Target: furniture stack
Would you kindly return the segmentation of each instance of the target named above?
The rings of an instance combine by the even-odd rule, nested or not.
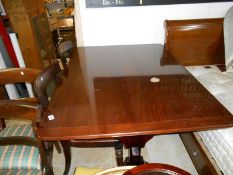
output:
[[[7,0],[3,0],[4,7],[10,20],[11,25],[15,33],[17,33],[18,37],[19,44],[25,61],[26,67],[38,68],[42,68],[53,62],[50,60],[55,59],[55,55],[53,43],[46,12],[45,9],[43,0],[13,0],[9,1]]]

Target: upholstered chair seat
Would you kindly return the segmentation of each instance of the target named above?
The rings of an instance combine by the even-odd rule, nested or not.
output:
[[[30,174],[31,175],[40,175],[42,171],[41,170],[41,161],[39,152],[38,148],[33,146],[19,145],[9,145],[5,146],[0,146],[0,174],[15,175],[15,174],[20,175]],[[23,124],[21,125],[15,125],[9,126],[3,129],[0,133],[0,137],[23,136],[30,137],[34,138],[35,136],[31,124]]]

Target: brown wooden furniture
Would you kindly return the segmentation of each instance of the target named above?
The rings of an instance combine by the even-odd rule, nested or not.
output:
[[[28,68],[20,68],[2,69],[0,72],[0,85],[6,84],[9,83],[19,83],[26,82],[34,84],[34,88],[36,95],[36,97],[19,98],[19,99],[14,100],[10,100],[10,102],[24,102],[29,103],[33,105],[37,105],[39,104],[43,106],[43,108],[46,108],[49,102],[49,96],[50,98],[53,92],[53,85],[58,85],[58,83],[60,79],[60,75],[62,75],[58,73],[62,73],[58,63],[51,65],[47,68],[42,71],[38,69]],[[3,118],[2,118],[0,124],[1,122],[1,129],[5,128],[5,123]],[[57,143],[55,141],[55,145],[58,152],[61,153],[61,149]],[[50,142],[46,144],[52,147]],[[57,84],[52,84],[49,82],[54,82]],[[51,67],[55,68],[51,70],[50,67]],[[37,78],[40,77],[40,79]]]
[[[38,105],[38,102],[36,98],[23,98],[15,100],[0,100],[0,108],[1,128],[1,132],[4,132],[5,129],[8,129],[12,126],[6,126],[4,119],[15,118],[20,118],[30,120],[32,121],[33,131],[36,135],[37,127],[38,127],[42,117],[43,106]],[[7,137],[0,137],[0,145],[6,146],[7,145],[27,145],[36,146],[39,150],[40,155],[41,159],[41,172],[45,167],[45,174],[54,174],[50,165],[52,156],[52,145],[46,142],[46,145],[42,142],[35,136],[21,136],[14,133],[18,132],[9,132],[14,135],[7,135]],[[31,83],[34,82],[40,70],[36,69],[24,68],[14,68],[10,69],[0,70],[0,85],[11,83],[27,82]],[[49,156],[49,160],[47,160],[47,156]]]
[[[56,86],[60,85],[62,82],[62,71],[60,67],[58,62],[53,64],[52,64],[47,67],[39,73],[34,83],[34,89],[38,99],[39,103],[46,107],[49,105],[49,99],[52,95],[54,92],[56,88]]]
[[[12,68],[10,69],[2,69],[0,72],[0,84],[1,86],[6,84],[9,83],[29,82],[33,83],[37,76],[40,71],[39,69],[23,68]],[[22,98],[15,100],[18,101],[37,103],[38,102],[36,98]],[[0,130],[1,130],[5,127],[5,123],[4,119],[1,119],[0,126]],[[4,86],[3,88],[5,89]],[[7,99],[6,97],[5,99]]]
[[[55,60],[55,55],[52,38],[49,27],[49,25],[45,9],[43,0],[4,0],[3,3],[8,15],[13,31],[17,33],[18,37],[19,44],[25,61],[26,67],[37,68],[42,68],[46,66],[51,63],[54,58]]]
[[[74,21],[74,16],[69,16],[62,18],[58,19],[58,26],[57,31],[58,29],[59,34],[62,39],[63,43],[65,41],[71,40],[74,44],[76,41]]]
[[[218,64],[224,64],[224,53],[223,30],[223,18],[219,18],[215,19],[203,19],[181,20],[165,20],[166,39],[165,48],[170,51],[165,53],[170,54],[176,58],[181,64],[186,65],[195,65]],[[169,55],[164,55],[165,59],[164,59],[162,64],[173,64],[171,60],[169,59]]]
[[[9,83],[21,83],[23,82],[34,83],[34,82],[36,79],[41,70],[40,69],[26,68],[12,68],[8,69],[1,69],[0,72],[0,85],[3,85]],[[16,101],[22,101],[27,102],[38,103],[38,102],[37,98],[31,97],[33,98],[28,97],[30,98],[24,98],[16,99]]]
[[[49,101],[49,100],[55,91],[57,86],[61,85],[62,81],[62,73],[63,73],[60,67],[58,62],[57,62],[50,65],[40,72],[34,82],[34,87],[35,93],[37,97],[38,103],[42,105],[44,108],[44,109],[48,107]],[[54,144],[59,154],[60,152],[61,154],[61,149],[58,143],[59,142],[54,142]]]
[[[165,22],[166,38],[166,42],[165,46],[168,51],[177,58],[181,64],[188,65],[218,64],[220,70],[224,70],[224,52],[223,29],[223,19],[221,18],[219,19],[203,19],[181,20],[168,20]],[[181,133],[180,136],[194,164],[197,171],[199,175],[212,174],[217,174],[216,170],[205,153],[200,144],[193,133]],[[169,60],[169,54],[165,53],[164,56],[168,56],[167,59],[163,60],[163,64],[173,64]]]
[[[87,148],[88,147],[114,147],[117,164],[118,166],[122,166],[123,164],[123,146],[119,140],[120,139],[116,139],[112,138],[113,139],[106,138],[108,139],[91,139],[79,140],[62,140],[60,141],[62,145],[64,153],[65,159],[65,169],[63,174],[65,175],[69,173],[69,171],[71,164],[71,147]]]
[[[74,45],[72,41],[70,40],[69,40],[58,44],[57,48],[57,52],[58,56],[61,61],[64,71],[65,75],[66,74],[68,73],[67,66],[68,58],[72,58],[71,57],[73,51]]]
[[[175,167],[171,165],[155,163],[148,163],[150,164],[146,164],[138,166],[129,170],[122,175],[191,175],[191,174],[177,167]]]
[[[31,120],[33,124],[33,131],[36,133],[37,128],[41,119],[41,108],[42,106],[33,105],[30,103],[15,101],[13,102],[9,100],[1,100],[0,103],[0,119],[19,118],[24,119]],[[12,137],[8,135],[4,137],[0,137],[0,145],[2,146],[15,145],[21,145],[34,146],[38,148],[39,150],[40,157],[41,161],[41,172],[46,173],[44,174],[49,175],[54,174],[50,165],[51,161],[51,156],[49,158],[50,160],[47,159],[47,155],[52,155],[52,151],[51,147],[46,148],[46,147],[43,142],[40,141],[37,137],[13,135]],[[8,129],[11,127],[7,127],[0,131],[4,133],[4,129]],[[12,169],[8,170],[11,171],[15,172],[15,170],[12,165]],[[31,171],[34,170],[29,167],[30,172]],[[3,173],[8,171],[4,169]],[[13,161],[12,161],[11,163],[17,163]],[[16,157],[16,162],[18,158],[19,157]],[[50,153],[47,152],[49,151]]]
[[[198,174],[203,175],[209,174],[214,175],[218,175],[218,174],[214,166],[210,160],[210,157],[207,156],[206,153],[201,145],[201,144],[194,134],[194,133],[189,132],[187,133],[180,133],[180,137],[195,167]]]
[[[43,70],[31,68],[17,68],[1,69],[0,72],[0,85],[2,85],[10,83],[18,83],[27,82],[33,84],[36,97],[29,97],[16,99],[10,101],[17,101],[34,103],[34,104],[38,103],[45,107],[47,107],[49,103],[49,99],[52,95],[54,87],[49,87],[47,86],[59,85],[61,81],[62,72],[58,63],[54,63]],[[57,83],[55,84],[49,84],[52,82]]]
[[[131,146],[138,147],[142,145],[140,136],[193,131],[230,127],[233,125],[233,119],[231,114],[181,65],[161,65],[161,56],[166,54],[166,50],[160,45],[153,44],[151,45],[113,46],[93,47],[86,47],[80,48],[74,54],[68,66],[69,72],[68,77],[64,78],[63,85],[59,87],[52,98],[47,111],[46,117],[44,117],[38,131],[39,138],[43,140],[72,140],[77,139],[81,140],[92,139],[120,139],[125,145],[125,138]],[[48,120],[47,115],[54,114],[54,120]],[[132,153],[138,156],[138,151]],[[132,140],[138,138],[136,143]]]
[[[4,86],[0,86],[0,99],[7,99],[7,93]]]

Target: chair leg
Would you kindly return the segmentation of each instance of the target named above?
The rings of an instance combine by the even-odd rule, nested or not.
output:
[[[0,131],[4,129],[6,127],[5,120],[6,119],[1,118],[0,121]]]
[[[67,175],[70,169],[71,163],[71,152],[70,141],[60,141],[62,146],[65,158],[65,169],[63,175]]]
[[[62,65],[63,69],[63,75],[67,77],[68,76],[68,72],[67,63],[66,65],[67,61],[65,57],[62,57],[61,60]]]
[[[53,165],[49,162],[48,158],[51,153],[49,152],[53,149],[48,148],[50,149],[46,150],[46,147],[44,143],[39,141],[38,142],[38,147],[40,154],[42,162],[42,172],[45,167],[45,175],[54,175],[53,170],[51,165]]]
[[[117,144],[114,148],[115,148],[115,154],[118,167],[119,166],[123,166],[124,165],[123,158],[123,145],[121,143]]]
[[[59,144],[57,140],[55,143],[54,141],[54,145],[56,149],[59,154],[62,152],[61,149],[60,145]]]

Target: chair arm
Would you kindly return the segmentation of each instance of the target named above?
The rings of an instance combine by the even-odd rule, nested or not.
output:
[[[15,100],[0,100],[0,118],[20,118],[38,122],[41,121],[43,111],[43,107],[40,105],[31,103],[23,102]]]
[[[12,100],[11,101],[19,102],[23,102],[35,104],[38,104],[39,102],[37,97],[31,97],[27,98],[20,98]]]
[[[12,145],[21,145],[34,146],[38,147],[38,142],[39,140],[35,137],[19,136],[14,136],[10,137],[0,137],[0,144],[1,146]]]

